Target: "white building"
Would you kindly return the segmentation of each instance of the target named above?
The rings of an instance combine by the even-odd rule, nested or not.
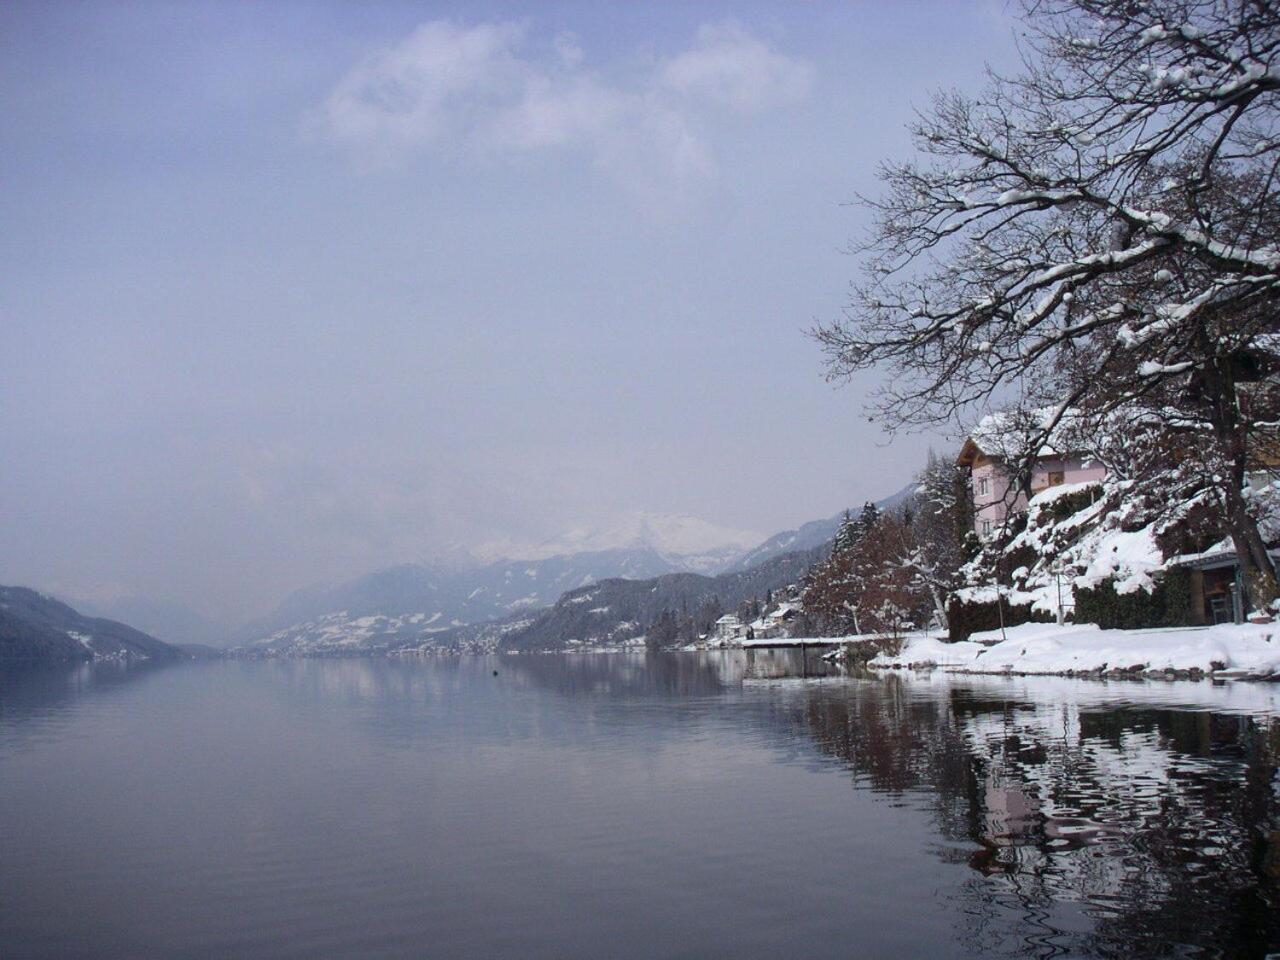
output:
[[[745,629],[739,617],[734,614],[726,614],[718,619],[715,624],[715,636],[717,640],[726,641],[740,640],[745,634]]]

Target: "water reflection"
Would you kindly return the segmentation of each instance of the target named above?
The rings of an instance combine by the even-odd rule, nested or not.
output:
[[[1085,709],[1070,700],[1001,699],[990,689],[969,689],[961,682],[927,696],[897,676],[843,687],[806,690],[803,715],[820,750],[848,765],[857,783],[893,797],[914,796],[931,808],[941,841],[934,853],[947,862],[963,859],[976,875],[958,895],[965,903],[965,933],[974,950],[1007,950],[1013,932],[1021,955],[1165,956],[1188,945],[1222,957],[1265,956],[1280,945],[1280,725],[1276,718],[1151,709]]]
[[[174,666],[172,662],[160,662],[121,660],[42,664],[11,663],[0,665],[0,736],[17,736],[30,723],[44,719],[55,719],[79,705],[87,698],[109,695],[138,680]]]
[[[1280,687],[916,675],[813,678],[796,651],[706,653],[191,663],[147,671],[112,663],[0,674],[0,823],[0,859],[10,873],[0,898],[0,938],[7,956],[420,956],[428,943],[433,956],[931,956],[1263,957],[1280,946]]]
[[[807,679],[841,675],[843,671],[841,667],[824,659],[823,655],[833,648],[820,646],[816,647],[774,647],[748,648],[744,654],[744,670],[746,678],[763,680],[784,679]]]

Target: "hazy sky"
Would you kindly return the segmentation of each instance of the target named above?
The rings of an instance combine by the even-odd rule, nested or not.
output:
[[[838,313],[858,264],[842,251],[864,222],[853,195],[873,189],[876,161],[908,153],[904,123],[938,86],[976,87],[984,64],[1011,60],[1013,26],[1002,3],[669,3],[156,4],[8,3],[0,7],[0,580],[90,598],[125,592],[181,601],[225,621],[256,615],[293,587],[432,555],[448,545],[532,541],[634,510],[681,513],[766,534],[896,490],[916,468],[931,438],[885,439],[861,408],[868,381],[837,389],[823,382],[820,353],[802,329]]]

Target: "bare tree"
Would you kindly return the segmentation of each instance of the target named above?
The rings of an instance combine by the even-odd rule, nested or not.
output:
[[[966,559],[966,540],[972,529],[972,502],[965,476],[955,464],[953,456],[939,456],[931,450],[925,467],[916,477],[917,487],[911,499],[912,511],[910,526],[911,537],[904,540],[906,550],[899,563],[909,572],[915,585],[927,592],[933,604],[935,621],[946,628],[946,598],[961,583],[960,570]]]
[[[875,213],[875,225],[861,249],[869,271],[843,318],[813,331],[828,353],[830,376],[839,378],[876,365],[889,371],[879,405],[888,427],[962,421],[1011,390],[1052,402],[1040,439],[1048,439],[1070,407],[1102,417],[1123,406],[1144,405],[1189,427],[1216,481],[1225,523],[1258,601],[1269,601],[1279,594],[1275,570],[1243,489],[1260,441],[1275,437],[1280,214],[1280,6],[1261,0],[1025,0],[1025,66],[1015,77],[993,75],[980,97],[940,93],[912,129],[923,160],[882,165],[883,197],[863,200]]]
[[[895,514],[882,515],[869,503],[855,522],[856,536],[811,570],[801,600],[808,618],[822,636],[869,633],[897,636],[907,625],[924,622],[931,607],[930,589],[934,570],[916,540],[912,525]]]

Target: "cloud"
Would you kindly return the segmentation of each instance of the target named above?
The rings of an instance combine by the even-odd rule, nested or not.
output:
[[[422,24],[397,45],[378,52],[345,73],[311,121],[336,142],[387,157],[448,137],[466,111],[519,86],[524,66],[514,54],[524,32],[518,24],[508,22],[460,28],[442,20]]]
[[[804,101],[812,87],[814,70],[811,65],[776,52],[766,43],[750,35],[739,23],[727,21],[700,27],[695,47],[665,62],[660,71],[660,82],[670,89],[744,114],[755,113]]]
[[[461,150],[480,155],[516,158],[555,151],[582,156],[602,175],[640,192],[686,187],[714,180],[718,166],[705,128],[717,117],[755,115],[804,100],[812,84],[812,66],[784,55],[734,22],[704,25],[690,48],[620,78],[593,68],[577,37],[563,33],[546,42],[534,42],[522,25],[510,21],[464,26],[434,20],[349,69],[310,118],[311,128],[366,163],[402,162],[419,153]]]

